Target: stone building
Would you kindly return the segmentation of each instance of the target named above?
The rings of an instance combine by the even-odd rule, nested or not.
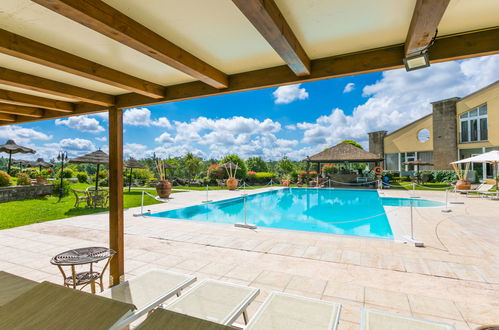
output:
[[[423,166],[419,169],[451,169],[450,162],[493,150],[499,150],[499,81],[498,81],[462,98],[457,97],[438,101],[432,103],[432,113],[392,132],[380,131],[369,133],[369,151],[376,154],[384,155],[384,168],[390,170],[409,171],[414,169],[410,166],[401,164],[407,161],[420,160],[433,163],[435,166]],[[492,178],[493,170],[490,164],[474,164],[472,169],[476,171],[479,178]]]

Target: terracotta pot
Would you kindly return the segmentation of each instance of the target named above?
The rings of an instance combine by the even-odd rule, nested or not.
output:
[[[282,185],[285,187],[289,187],[290,185],[290,180],[285,180],[285,179],[281,181]]]
[[[156,190],[159,197],[164,199],[169,197],[171,193],[172,187],[172,183],[167,180],[159,180],[157,184],[156,185]]]
[[[233,190],[237,189],[238,184],[238,180],[232,177],[226,180],[226,185],[229,190]]]
[[[47,184],[47,182],[45,178],[41,177],[37,177],[36,179],[36,183],[39,184]]]
[[[463,180],[458,180],[456,184],[456,189],[459,190],[470,190],[471,188],[471,183],[469,181]]]

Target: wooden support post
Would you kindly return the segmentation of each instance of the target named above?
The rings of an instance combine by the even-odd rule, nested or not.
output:
[[[112,107],[108,109],[109,115],[109,240],[110,248],[116,251],[116,255],[111,259],[110,266],[110,276],[109,281],[111,286],[117,285],[124,280],[124,224],[123,201],[123,117],[122,110]]]

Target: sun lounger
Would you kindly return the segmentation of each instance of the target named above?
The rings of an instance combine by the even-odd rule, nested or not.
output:
[[[133,305],[61,286],[48,282],[42,282],[1,307],[0,312],[0,329],[20,329],[27,330],[50,329],[88,329],[99,330],[116,329],[115,324],[127,316],[135,309]]]
[[[373,309],[363,308],[361,314],[361,330],[397,330],[401,329],[408,330],[455,330],[454,326],[449,324],[400,315],[392,313],[375,310]]]
[[[255,298],[259,293],[259,289],[210,279],[207,279],[200,282],[195,286],[180,297],[164,307],[166,309],[217,323],[224,325],[231,325],[242,313],[246,323],[247,319],[246,308]]]
[[[176,295],[179,296],[182,290],[196,281],[196,276],[188,275],[172,272],[156,269],[154,269],[133,278],[118,285],[101,292],[99,295],[126,303],[133,304],[137,309],[134,313],[125,319],[121,320],[117,328],[124,327],[149,312],[163,303],[168,299]]]
[[[466,190],[459,190],[455,189],[454,192],[457,192],[466,194],[467,197],[474,196],[478,197],[482,195],[480,194],[485,194],[489,192],[489,190],[493,188],[494,185],[485,183],[483,183],[474,189]]]
[[[257,311],[245,329],[250,330],[264,329],[267,330],[289,329],[298,330],[315,330],[336,329],[339,319],[341,304],[279,292],[271,292],[265,301]]]
[[[213,322],[183,314],[159,308],[155,310],[148,316],[146,320],[136,327],[134,330],[147,330],[170,329],[186,329],[193,330],[191,329],[202,330],[234,330],[234,328],[229,326],[223,325]]]
[[[4,305],[14,299],[20,295],[36,286],[36,285],[40,283],[21,277],[2,271],[0,271],[0,306]]]

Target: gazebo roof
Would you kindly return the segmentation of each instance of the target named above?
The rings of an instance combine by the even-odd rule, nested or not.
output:
[[[327,149],[315,155],[308,157],[306,160],[313,162],[343,162],[347,161],[352,162],[373,162],[382,161],[383,158],[375,154],[371,153],[359,148],[352,145],[348,143],[342,142],[335,146]]]
[[[128,159],[130,160],[125,161],[125,167],[130,168],[136,168],[143,169],[146,167],[140,163],[135,159],[133,158]]]
[[[109,162],[109,157],[106,153],[101,150],[97,150],[97,151],[87,154],[73,159],[70,159],[70,163],[78,163],[97,164],[108,164]]]

